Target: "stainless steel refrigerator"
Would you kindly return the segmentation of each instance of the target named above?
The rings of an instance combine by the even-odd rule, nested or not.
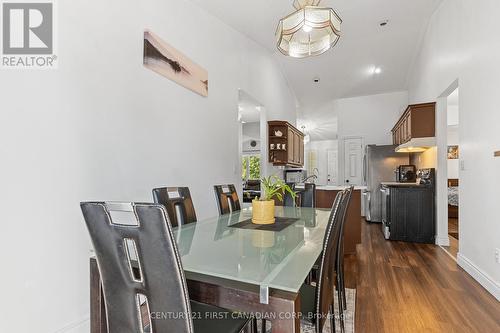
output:
[[[364,156],[363,171],[363,177],[367,188],[363,193],[363,198],[365,218],[367,221],[381,223],[381,182],[392,182],[396,181],[396,175],[395,170],[400,165],[405,165],[409,164],[409,153],[395,153],[396,146],[390,145],[367,145]]]

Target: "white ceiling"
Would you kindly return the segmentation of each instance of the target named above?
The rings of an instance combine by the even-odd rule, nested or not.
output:
[[[296,59],[283,56],[276,50],[274,33],[279,19],[293,11],[292,0],[250,0],[244,1],[224,0],[190,0],[220,19],[262,45],[272,52],[281,65],[287,78],[299,101],[302,113],[312,110],[330,100],[338,98],[367,95],[406,89],[408,72],[418,52],[420,42],[431,15],[442,0],[323,0],[321,6],[334,8],[343,20],[341,39],[335,48],[320,56],[304,59]],[[373,75],[373,66],[382,68],[382,74]],[[378,23],[384,20],[389,20],[389,24],[382,28]],[[321,77],[319,85],[312,82],[313,77]]]

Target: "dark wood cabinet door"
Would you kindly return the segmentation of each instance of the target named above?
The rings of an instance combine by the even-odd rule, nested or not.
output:
[[[293,156],[293,163],[297,164],[299,163],[300,147],[299,148],[300,142],[300,138],[299,134],[294,132],[294,137]]]
[[[435,238],[434,197],[434,193],[431,189],[425,188],[416,188],[391,188],[390,205],[390,239],[393,240],[428,243],[434,243]]]
[[[304,164],[304,140],[302,136],[299,136],[299,163],[302,167]]]
[[[406,129],[406,134],[407,134],[405,142],[410,141],[412,137],[411,126],[411,114],[408,114],[405,121]]]
[[[304,145],[303,140],[304,136],[302,132],[301,132],[292,125],[286,121],[276,121],[268,121],[269,158],[269,162],[275,165],[284,166],[288,165],[294,167],[303,166],[304,162]],[[283,136],[276,136],[275,134],[278,130],[283,133]]]
[[[287,149],[288,163],[293,163],[294,157],[294,133],[289,127],[288,132],[288,145]]]

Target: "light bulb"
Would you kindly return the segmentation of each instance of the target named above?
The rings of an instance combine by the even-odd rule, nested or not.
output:
[[[303,27],[303,31],[307,33],[312,31],[312,27],[309,27],[311,26],[305,24]]]

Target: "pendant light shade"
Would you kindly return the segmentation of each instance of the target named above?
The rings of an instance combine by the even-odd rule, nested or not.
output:
[[[342,20],[335,11],[331,8],[318,7],[320,0],[295,0],[292,5],[298,10],[280,20],[276,32],[277,46],[281,53],[285,55],[298,58],[302,58],[321,54],[333,47],[338,41],[340,37],[340,31]]]

